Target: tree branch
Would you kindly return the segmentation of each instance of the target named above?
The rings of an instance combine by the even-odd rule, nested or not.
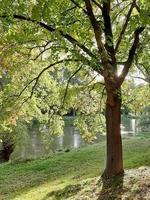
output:
[[[97,0],[92,0],[92,1],[96,6],[102,10],[102,8],[101,4],[96,1]]]
[[[39,76],[37,76],[30,81],[22,90],[19,94],[18,96],[17,94],[18,99],[28,87],[29,85],[35,81],[35,82],[32,88],[31,93],[29,97],[30,98],[32,98],[34,90],[39,80],[39,79],[45,71],[54,66],[62,63],[65,61],[68,61],[66,62],[71,61],[77,61],[79,60],[67,59],[64,59],[60,60],[51,64],[43,69],[38,75]]]
[[[138,79],[140,79],[146,82],[149,82],[149,79],[147,78],[145,78],[137,76],[131,76],[131,78]]]
[[[45,48],[41,51],[40,52],[34,59],[33,57],[33,61],[37,60],[42,54],[46,52],[46,51],[51,49],[51,47],[47,47],[49,48]]]
[[[52,26],[44,23],[42,22],[37,21],[28,17],[22,16],[23,15],[18,15],[14,14],[12,17],[15,19],[17,19],[31,22],[37,24],[43,28],[51,32],[55,32],[57,30],[61,36],[67,40],[72,44],[77,46],[84,52],[89,56],[92,58],[94,58],[98,60],[98,58],[83,44],[78,41],[70,35],[66,33],[65,34],[62,30],[58,30]],[[2,18],[6,18],[9,16],[5,15],[1,15],[3,16],[0,16]]]
[[[92,6],[90,0],[84,0],[86,6],[87,12],[89,18],[94,31],[95,37],[97,44],[98,49],[101,57],[103,66],[106,65],[107,62],[108,64],[107,53],[103,44],[102,39],[102,31],[98,21],[96,19],[93,12]]]
[[[130,3],[128,4],[121,9],[120,10],[113,18],[112,21],[112,24],[118,16],[119,18],[120,13],[121,15],[123,11],[130,5],[132,4]],[[112,9],[111,8],[111,10],[112,10]]]
[[[134,40],[132,45],[129,51],[128,59],[127,60],[122,71],[121,75],[120,75],[118,80],[120,85],[122,84],[125,78],[128,73],[131,66],[133,62],[135,54],[139,44],[139,38],[140,34],[144,31],[145,27],[140,27],[136,29],[134,33]]]
[[[82,9],[82,10],[87,16],[87,11],[79,5],[76,1],[72,0],[70,1],[77,7],[81,9]]]
[[[121,2],[117,2],[111,9],[112,11],[117,7],[119,6],[119,8],[121,4],[125,2],[123,1]]]
[[[70,82],[73,77],[81,70],[82,66],[80,66],[69,78],[67,84],[64,95],[62,103],[62,108],[64,105],[67,94]]]
[[[126,30],[130,17],[133,9],[135,5],[134,2],[131,4],[131,6],[126,17],[126,19],[121,31],[119,37],[118,36],[118,41],[117,41],[115,49],[115,54],[117,52],[120,44],[122,40],[124,34]]]
[[[106,43],[105,46],[107,51],[111,58],[111,64],[114,66],[116,66],[116,62],[115,53],[113,41],[112,25],[110,16],[110,0],[106,0],[108,1],[103,1],[102,14],[104,22],[104,30]],[[114,70],[116,70],[115,68]]]
[[[76,6],[74,6],[72,7],[67,9],[60,14],[65,15],[66,15],[66,13],[75,9],[76,9]]]
[[[39,48],[44,48],[44,49],[50,44],[54,42],[54,40],[49,40],[45,43],[47,44],[33,46],[31,47],[26,48],[32,50],[34,49]]]

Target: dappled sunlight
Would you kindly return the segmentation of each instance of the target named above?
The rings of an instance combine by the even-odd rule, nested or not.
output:
[[[79,190],[77,194],[74,194],[74,192],[72,192],[72,197],[70,193],[68,193],[68,199],[66,195],[65,198],[59,198],[58,194],[55,194],[55,198],[53,199],[76,200],[84,200],[88,199],[97,200],[106,200],[110,199],[121,200],[139,200],[144,199],[148,200],[150,196],[150,180],[149,176],[150,172],[150,167],[146,166],[143,166],[136,169],[125,170],[125,171],[124,175],[120,176],[118,176],[110,180],[105,181],[99,180],[99,178],[90,179],[81,183]],[[71,190],[69,191],[73,191],[74,186]],[[65,194],[64,190],[61,191]],[[61,194],[60,192],[59,190],[59,194]]]
[[[150,181],[149,177],[150,171],[150,167],[144,166],[143,166],[136,169],[125,170],[125,172],[123,176],[119,176],[114,178],[110,183],[103,183],[102,189],[99,193],[97,200],[106,200],[110,199],[123,200],[129,200],[148,199],[150,196]]]
[[[149,189],[147,185],[149,183],[150,165],[149,159],[150,155],[150,138],[143,139],[134,137],[131,139],[123,139],[125,156],[124,159],[124,165],[126,169],[124,178],[116,180],[112,187],[108,187],[101,182],[99,180],[104,168],[104,159],[105,141],[100,142],[100,143],[82,148],[77,150],[73,150],[67,153],[63,153],[43,159],[34,160],[29,162],[1,164],[0,169],[0,198],[8,200],[58,200],[83,200],[87,199],[96,200],[104,199],[106,195],[112,194],[118,198],[127,199],[126,197],[130,197],[130,200],[132,200],[131,195],[136,195],[139,190],[143,196],[149,195],[148,194]],[[115,185],[119,182],[119,185]]]
[[[150,0],[24,0],[0,0],[0,200],[150,200],[150,64]]]
[[[124,173],[123,175],[119,175],[114,178],[113,179],[108,181],[109,180],[101,180],[101,186],[102,184],[101,188],[102,188],[99,193],[98,196],[97,200],[106,200],[110,198],[118,199],[118,200],[120,199],[121,200],[121,193],[123,189],[124,177]]]
[[[29,200],[27,199],[34,200],[44,200],[46,195],[47,196],[51,193],[59,190],[64,188],[68,185],[72,183],[73,183],[73,181],[69,179],[68,180],[68,176],[66,179],[62,179],[61,181],[61,179],[53,181],[48,181],[42,184],[39,184],[39,186],[36,186],[24,191],[21,193],[20,193],[10,200],[21,200],[19,199],[25,200]]]
[[[103,184],[102,190],[100,191],[99,196],[97,200],[108,200],[110,197],[110,199],[123,200],[127,199],[130,200],[145,199],[149,199],[150,195],[150,181],[149,177],[150,171],[150,167],[146,166],[142,166],[137,169],[134,169],[126,170],[123,176],[119,176],[114,179],[113,181],[108,184]]]

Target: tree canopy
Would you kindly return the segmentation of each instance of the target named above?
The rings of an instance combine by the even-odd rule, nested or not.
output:
[[[55,122],[61,120],[61,116],[67,113],[68,109],[72,107],[81,113],[81,117],[84,113],[84,119],[89,125],[88,115],[94,116],[90,118],[93,130],[95,128],[99,131],[101,127],[101,114],[106,117],[107,147],[108,156],[106,171],[106,176],[110,176],[118,173],[123,172],[121,139],[120,134],[120,118],[122,101],[121,92],[121,88],[124,81],[129,73],[133,73],[137,67],[143,74],[145,79],[149,84],[149,54],[150,50],[149,39],[149,18],[150,2],[147,0],[103,0],[99,1],[95,0],[55,0],[51,1],[45,0],[34,0],[28,1],[18,0],[14,1],[10,0],[4,1],[0,2],[0,19],[1,37],[0,41],[1,57],[1,99],[2,121],[6,124],[15,123],[18,116],[25,114],[32,117],[35,115],[42,116],[41,119]],[[89,134],[85,123],[85,130]],[[103,108],[106,101],[106,109]],[[104,100],[100,100],[104,95]]]

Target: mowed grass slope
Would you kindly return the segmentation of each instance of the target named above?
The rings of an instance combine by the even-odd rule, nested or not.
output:
[[[104,168],[105,148],[105,140],[99,143],[94,145],[90,145],[86,147],[68,152],[56,154],[47,158],[43,159],[39,159],[28,162],[16,163],[12,163],[4,164],[0,165],[0,200],[48,200],[52,199],[51,197],[47,198],[48,194],[54,191],[62,189],[67,185],[79,183],[82,180],[90,178],[97,176],[100,176]],[[136,168],[142,166],[150,166],[150,138],[133,137],[133,138],[123,140],[124,156],[124,164],[125,168]]]

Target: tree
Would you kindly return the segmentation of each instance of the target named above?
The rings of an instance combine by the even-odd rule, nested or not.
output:
[[[49,41],[48,48],[43,50],[40,55],[49,49],[51,53],[51,58],[54,62],[51,64],[34,79],[35,83],[33,86],[32,95],[39,78],[43,73],[43,72],[53,66],[62,64],[69,65],[71,64],[75,67],[80,66],[75,73],[80,71],[81,66],[88,70],[92,70],[94,71],[104,78],[104,82],[107,96],[106,105],[106,113],[107,151],[106,167],[102,177],[109,178],[115,175],[123,173],[124,169],[123,169],[122,146],[120,130],[121,106],[122,101],[121,92],[121,87],[132,66],[135,66],[134,59],[140,44],[140,37],[143,44],[145,39],[149,36],[148,27],[149,20],[143,20],[149,18],[149,12],[150,5],[148,0],[139,1],[139,0],[116,1],[104,0],[100,1],[92,0],[81,0],[77,1],[73,0],[55,0],[50,2],[46,0],[32,1],[27,4],[20,0],[14,2],[10,0],[1,2],[1,19],[7,42],[8,41],[12,40],[12,36],[21,43],[25,43],[25,38],[34,38],[34,34],[45,39],[47,36]],[[22,32],[24,37],[17,38]],[[118,69],[122,69],[120,74],[118,76]],[[22,27],[20,31],[18,31],[18,27]]]
[[[139,117],[141,113],[144,108],[144,107],[148,107],[150,105],[149,101],[150,97],[150,93],[146,92],[149,90],[149,84],[142,83],[136,84],[135,84],[133,80],[128,80],[123,84],[122,91],[123,89],[122,94],[123,94],[122,101],[123,101],[122,106],[128,112],[133,114],[134,116]]]
[[[41,71],[45,71],[45,63],[49,66],[47,62],[43,63],[39,61],[34,63],[29,63],[29,57],[27,49],[32,47],[26,45],[26,43],[20,47],[20,44],[9,41],[9,43],[4,46],[2,44],[1,59],[1,87],[0,96],[1,94],[0,103],[1,107],[0,124],[0,139],[5,143],[11,143],[15,144],[13,150],[15,150],[12,159],[18,150],[27,139],[28,135],[28,131],[27,128],[32,121],[36,118],[39,122],[42,133],[43,145],[50,146],[53,135],[63,134],[64,121],[62,116],[65,115],[71,106],[82,113],[82,117],[78,117],[75,121],[81,131],[82,137],[89,141],[93,140],[96,133],[100,133],[102,129],[99,104],[99,100],[101,96],[100,91],[103,85],[95,81],[96,75],[89,74],[90,72],[81,68],[77,78],[74,72],[74,66],[72,66],[68,69],[64,66],[59,66],[59,68],[51,69],[45,72],[41,79],[34,83],[33,80],[37,80]],[[64,100],[65,97],[65,109],[60,109]],[[46,124],[46,135],[43,128]],[[39,49],[36,46],[32,49]],[[87,105],[91,106],[87,109]],[[12,45],[14,49],[11,49]]]
[[[14,143],[11,142],[13,141],[7,140],[3,141],[2,142],[2,150],[0,150],[0,164],[1,162],[5,162],[9,161],[11,153],[14,151]]]

